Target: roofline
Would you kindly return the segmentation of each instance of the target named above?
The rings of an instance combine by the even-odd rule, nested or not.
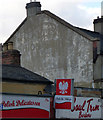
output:
[[[94,38],[82,31],[78,29],[74,26],[70,24],[64,20],[54,14],[49,11],[45,10],[42,11],[36,15],[43,14],[43,13],[51,17],[59,22],[65,26],[71,29],[77,33],[81,35],[86,38],[92,42],[98,40],[98,38]],[[6,41],[5,43],[7,43],[13,36],[22,26],[26,21],[27,20],[27,16],[23,21],[11,35]]]
[[[27,80],[23,79],[25,80],[21,79],[23,80],[16,79],[6,78],[2,78],[2,83],[3,81],[7,82],[5,81],[10,82],[25,83],[33,83],[46,84],[46,83],[49,84],[55,84],[53,82],[49,80],[50,81],[39,81]]]
[[[8,66],[8,67],[11,67],[12,66],[12,67],[16,67],[16,68],[18,67],[18,68],[21,68],[29,72],[30,72],[40,77],[40,79],[46,79],[42,81],[40,80],[40,81],[37,80],[36,82],[35,80],[26,80],[26,79],[22,79],[21,81],[20,79],[12,79],[12,78],[7,78],[2,76],[0,78],[4,80],[7,80],[7,81],[10,80],[10,81],[14,81],[15,80],[16,81],[22,82],[23,81],[23,82],[35,82],[35,83],[43,82],[43,83],[50,83],[50,84],[54,84],[54,82],[44,77],[44,76],[39,75],[40,74],[35,73],[21,66],[16,66],[16,65],[8,65],[8,64],[2,64],[2,65],[0,65],[1,66],[3,67],[3,66]],[[7,80],[7,79],[9,79]],[[15,68],[14,69],[15,69]]]
[[[0,94],[5,95],[12,95],[21,96],[25,96],[30,97],[28,96],[35,97],[49,97],[49,98],[54,96],[51,94],[45,94],[47,95],[43,94],[42,95],[32,94],[20,93],[13,93],[7,92],[9,93],[5,92],[1,92]]]
[[[27,20],[27,16],[23,21],[17,28],[10,36],[5,42],[6,44],[13,36],[22,26],[26,21]]]
[[[64,20],[52,13],[49,11],[45,10],[41,12],[44,13],[49,16],[56,20],[67,27],[71,29],[77,33],[88,39],[92,42],[96,40],[98,40],[98,38],[94,38],[82,31],[78,29],[74,26],[70,24]]]

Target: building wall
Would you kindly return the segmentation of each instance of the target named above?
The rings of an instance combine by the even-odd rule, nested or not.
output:
[[[22,26],[10,40],[14,42],[14,48],[20,50],[21,54],[22,54],[21,61],[22,66],[47,78],[53,81],[57,78],[74,78],[75,86],[90,87],[92,87],[93,73],[93,51],[92,42],[88,40],[79,34],[70,29],[57,21],[50,17],[45,14],[41,14],[30,17],[28,17],[27,20]]]
[[[40,91],[43,93],[41,94],[45,94],[44,88],[46,87],[46,84],[37,84],[33,83],[35,84],[31,83],[24,83],[10,82],[2,82],[2,91],[0,92],[4,93],[8,93],[21,94],[32,94],[37,95],[39,90]]]
[[[101,29],[102,31],[101,27],[101,23],[96,23],[98,24],[94,24],[94,31],[97,32],[101,33]]]
[[[100,54],[97,59],[96,63],[94,63],[94,80],[96,81],[94,85],[95,85],[95,88],[103,88],[103,84],[102,80],[103,76],[103,58]]]
[[[101,76],[102,74],[102,56],[98,56],[98,60],[97,58],[96,63],[94,63],[94,78],[95,80],[99,80],[103,77]],[[97,70],[97,68],[98,68],[98,69]]]
[[[103,118],[103,98],[102,101],[101,110],[102,108],[101,112],[102,117],[101,115],[102,120]]]

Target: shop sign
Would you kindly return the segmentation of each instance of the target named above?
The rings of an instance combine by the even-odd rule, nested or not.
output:
[[[73,109],[73,104],[72,104],[74,100],[73,97],[74,96],[67,96],[59,95],[55,95],[55,109]]]
[[[20,96],[16,95],[18,96],[14,95],[2,95],[2,108],[1,112],[2,114],[2,118],[49,118],[50,110],[50,98],[46,97],[42,97],[30,96]]]
[[[75,97],[74,100],[74,109],[72,110],[67,110],[57,109],[56,112],[56,118],[70,118],[75,119],[73,118],[78,119],[78,118],[81,119],[100,119],[102,116],[102,107],[101,109],[102,103],[100,98],[85,97]]]
[[[102,103],[101,106],[101,110],[102,108],[101,113],[102,117],[101,117],[103,120],[103,99],[101,99]]]
[[[56,79],[56,95],[70,95],[68,96],[73,95],[73,86],[74,88],[73,84],[74,80],[72,79]]]

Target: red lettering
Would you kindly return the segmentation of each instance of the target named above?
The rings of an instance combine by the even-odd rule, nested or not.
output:
[[[16,106],[21,106],[22,104],[19,99],[18,101],[17,99],[16,104],[17,102]]]
[[[35,105],[40,106],[40,102],[35,102]]]
[[[96,105],[94,109],[94,111],[99,110],[99,105]]]
[[[87,112],[89,112],[90,106],[90,102],[94,100],[92,99],[91,99],[87,101],[88,105],[87,110]]]
[[[93,101],[93,99],[91,99],[87,101],[88,105],[87,110],[88,113],[90,109],[90,112],[99,110],[99,105],[94,105],[96,106],[91,105],[91,101]]]
[[[74,104],[76,101],[76,96],[74,99]],[[72,113],[75,109],[75,105],[73,110],[71,110]]]
[[[81,115],[82,111],[80,111],[79,114],[79,118],[81,118]]]
[[[86,109],[84,109],[86,102],[86,100],[85,100],[82,105],[78,105],[74,106],[74,109],[70,111],[73,112],[74,110],[77,111],[84,111]],[[75,100],[75,102],[76,102],[76,101]]]
[[[4,107],[10,107],[15,106],[15,104],[14,99],[12,102],[8,101],[7,102],[3,101],[2,103]]]
[[[40,106],[40,102],[35,102],[28,100],[30,101],[21,100],[23,101],[17,100],[16,103],[17,103],[16,106],[19,106],[30,105]]]
[[[95,111],[99,110],[99,105],[94,106],[90,105],[90,111],[93,112],[91,111]]]
[[[82,108],[83,112],[85,110],[84,107],[86,103],[86,99],[83,104]]]
[[[91,115],[91,114],[86,113],[82,113],[82,111],[80,111],[79,114],[79,118],[85,118],[89,117],[90,119]]]
[[[94,105],[92,104],[93,98],[86,101],[87,100],[85,100],[82,105],[78,105],[78,104],[75,105],[73,110],[71,110],[71,112],[78,111],[79,111],[79,116],[77,117],[82,118],[88,118],[86,117],[90,118],[91,116],[91,114],[87,112],[99,111],[99,105]],[[74,103],[76,103],[76,99],[75,98]],[[86,105],[87,102],[87,107]],[[84,111],[84,112],[83,113],[83,111]]]

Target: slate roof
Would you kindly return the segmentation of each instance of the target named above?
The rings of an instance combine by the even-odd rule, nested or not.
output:
[[[103,39],[103,35],[97,32],[92,31],[85,29],[77,27],[76,28],[84,32],[90,36],[94,38],[94,40],[97,39],[98,40]]]
[[[50,11],[44,10],[45,11],[41,11],[41,13],[39,13],[36,15],[45,14],[56,20],[67,27],[71,29],[77,33],[81,35],[91,41],[100,40],[99,35],[97,34],[100,34],[92,31],[90,31],[80,28],[78,28],[70,24],[64,20],[52,13]],[[12,34],[7,40],[5,43],[7,43],[13,36],[22,26],[27,20],[27,18],[24,19],[24,20]]]
[[[26,82],[30,82],[41,83],[52,84],[53,82],[49,80],[48,79],[41,76],[26,69],[20,66],[8,65],[4,65],[4,64],[1,66],[0,67],[2,67],[2,80],[11,81]]]

